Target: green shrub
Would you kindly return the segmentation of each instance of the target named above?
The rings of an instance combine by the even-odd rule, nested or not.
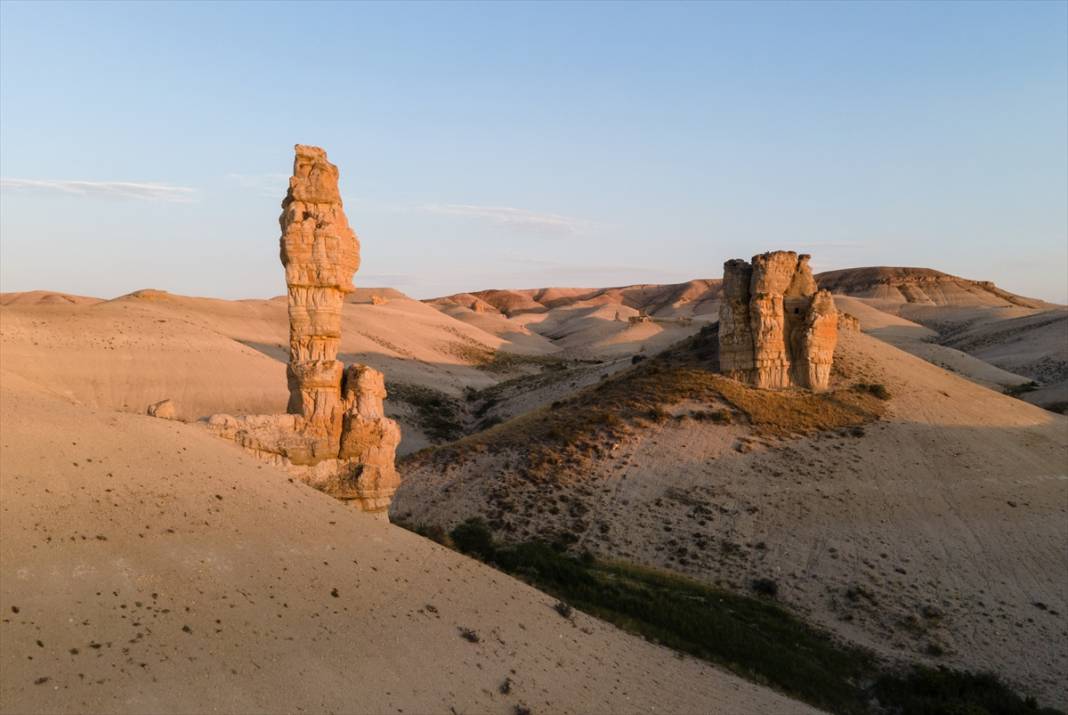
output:
[[[778,584],[774,580],[767,578],[756,578],[751,583],[751,589],[756,593],[760,595],[772,598],[776,597],[778,593]]]
[[[488,561],[493,560],[495,549],[492,533],[483,519],[478,516],[467,520],[457,526],[450,532],[450,536],[457,549],[466,554],[473,555]]]
[[[1021,698],[994,675],[987,673],[966,673],[942,667],[935,669],[922,666],[916,666],[904,674],[887,674],[878,679],[872,692],[881,703],[891,706],[892,712],[908,715],[1054,715],[1059,712],[1049,708],[1040,708],[1033,698]]]
[[[1033,381],[1025,383],[1006,387],[1004,390],[1004,394],[1016,397],[1035,390],[1039,388],[1038,382]]]

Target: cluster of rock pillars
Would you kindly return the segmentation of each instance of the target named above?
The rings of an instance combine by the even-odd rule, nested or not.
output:
[[[218,413],[208,420],[209,430],[235,442],[265,461],[281,466],[305,482],[368,512],[385,512],[399,484],[394,455],[401,435],[397,423],[385,416],[382,404],[386,394],[383,374],[363,364],[345,365],[337,359],[345,295],[353,291],[352,279],[360,264],[360,244],[346,217],[338,189],[338,170],[319,147],[297,145],[293,172],[281,211],[281,259],[286,275],[290,329],[290,357],[287,374],[290,397],[286,414],[232,416]],[[819,290],[808,266],[809,256],[783,250],[754,256],[750,262],[736,259],[725,262],[719,328],[719,371],[759,388],[802,388],[821,391],[829,386],[839,318],[830,292]]]

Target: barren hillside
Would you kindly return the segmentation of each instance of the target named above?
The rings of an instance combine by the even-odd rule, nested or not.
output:
[[[927,269],[878,267],[840,270],[817,275],[821,286],[854,299],[853,312],[864,312],[870,324],[887,322],[857,304],[898,317],[928,329],[926,333],[877,325],[871,332],[912,353],[987,385],[1009,389],[1027,401],[1063,414],[1068,408],[1068,308],[1002,291],[989,281],[973,281]]]
[[[805,706],[631,636],[579,613],[566,620],[552,608],[554,600],[504,575],[371,516],[360,514],[256,461],[197,426],[83,407],[49,394],[6,371],[1,373],[0,532],[0,711],[6,713],[377,712],[480,712],[512,715],[521,705],[533,712],[806,712]]]
[[[1068,666],[1068,568],[1062,556],[1068,533],[1068,420],[959,378],[864,334],[846,333],[839,344],[832,392],[820,397],[753,390],[716,376],[714,330],[571,397],[460,442],[409,457],[402,466],[405,478],[391,513],[410,524],[449,525],[479,514],[505,539],[546,538],[603,556],[663,567],[744,592],[754,579],[772,579],[785,602],[837,633],[889,656],[1001,673],[1023,689],[1064,705],[1063,673]]]
[[[284,411],[287,398],[285,367],[288,356],[288,322],[285,299],[231,301],[181,296],[146,289],[113,300],[71,299],[56,293],[6,294],[0,310],[0,339],[4,369],[83,405],[143,413],[147,405],[168,398],[175,401],[181,418],[195,420],[217,412],[256,414]],[[385,372],[398,393],[389,408],[406,426],[404,450],[412,450],[427,444],[411,406],[401,400],[407,386],[424,387],[457,398],[467,387],[486,388],[504,379],[540,369],[536,357],[554,349],[495,335],[455,319],[390,289],[362,289],[351,295],[344,308],[341,358],[348,362],[363,362]],[[372,305],[372,294],[388,298],[384,304]]]

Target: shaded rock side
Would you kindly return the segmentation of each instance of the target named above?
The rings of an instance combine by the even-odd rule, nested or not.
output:
[[[750,262],[735,258],[724,264],[723,298],[720,310],[720,370],[726,375],[761,388],[780,388],[798,386],[821,391],[829,386],[834,349],[837,342],[838,316],[830,293],[819,289],[808,265],[809,256],[788,251],[776,251],[754,256]]]

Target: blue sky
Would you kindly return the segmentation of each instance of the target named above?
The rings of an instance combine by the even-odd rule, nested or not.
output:
[[[817,270],[864,265],[927,265],[1022,293],[1068,303],[1068,2],[608,4],[16,3],[0,2],[0,286],[5,291],[41,288],[108,297],[145,287],[231,298],[284,293],[276,223],[296,142],[321,145],[340,168],[345,207],[364,249],[357,285],[392,285],[417,297],[496,287],[595,286],[719,277],[723,260],[778,248],[810,252]]]

